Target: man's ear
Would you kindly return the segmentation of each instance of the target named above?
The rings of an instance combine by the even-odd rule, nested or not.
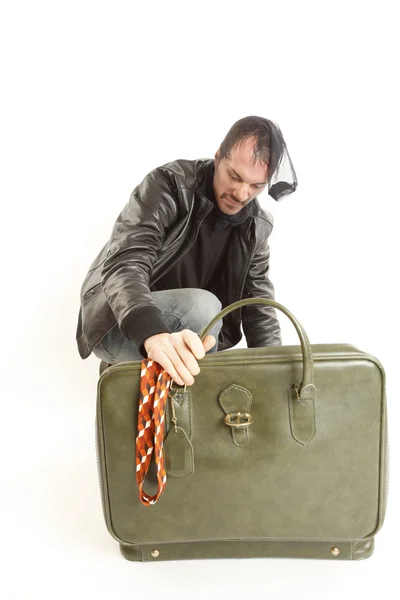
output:
[[[215,154],[215,158],[216,162],[219,162],[220,160],[220,150],[219,147]]]

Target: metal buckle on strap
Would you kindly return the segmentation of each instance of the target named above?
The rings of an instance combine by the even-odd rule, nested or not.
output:
[[[225,424],[231,427],[237,428],[241,428],[249,426],[253,423],[253,419],[250,413],[244,412],[233,412],[235,413],[230,413],[225,416],[224,420]]]

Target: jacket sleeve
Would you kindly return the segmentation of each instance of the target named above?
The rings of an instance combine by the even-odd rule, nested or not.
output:
[[[147,357],[143,343],[149,336],[170,331],[163,321],[161,312],[154,302],[149,287],[150,276],[164,241],[166,232],[176,219],[178,209],[171,183],[158,168],[148,174],[132,193],[129,201],[115,222],[109,242],[109,250],[101,272],[102,288],[120,329],[125,336],[135,342],[142,356]]]
[[[254,347],[275,346],[282,345],[280,325],[274,308],[261,305],[256,305],[246,306],[242,308],[242,319],[243,331],[249,348]],[[269,278],[269,266],[270,252],[267,233],[265,238],[258,245],[251,261],[250,267],[246,279],[242,299],[258,297],[270,299],[275,299],[274,292],[274,287]]]

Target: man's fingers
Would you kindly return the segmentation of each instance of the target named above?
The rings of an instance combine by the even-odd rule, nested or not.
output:
[[[200,371],[197,362],[190,349],[183,339],[182,332],[176,332],[171,334],[168,338],[160,341],[152,347],[148,356],[160,364],[171,376],[179,385],[191,385],[195,382],[193,375],[197,375]]]
[[[166,370],[173,380],[180,385],[190,385],[192,384],[183,380],[179,374],[172,361],[169,357],[164,350],[161,349],[158,345],[154,345],[148,354],[148,357],[161,365],[164,370]]]
[[[171,334],[171,340],[177,352],[185,365],[192,375],[197,375],[200,371],[200,369],[196,359],[204,357],[205,352],[202,343],[199,337],[195,332],[187,329]]]
[[[211,335],[207,335],[203,342],[203,346],[206,352],[212,348],[216,343],[216,341],[215,337]]]
[[[216,342],[215,336],[208,334],[202,342],[198,334],[187,329],[180,332],[178,332],[183,334],[183,338],[191,350],[194,356],[198,359],[204,358],[206,351],[210,350],[214,346]]]
[[[160,364],[179,385],[192,385],[194,382],[194,377],[200,373],[200,368],[196,359],[202,359],[205,355],[205,351],[209,349],[216,343],[215,337],[208,335],[204,341],[204,345],[197,333],[187,329],[181,331],[172,333],[162,338],[153,345],[148,353],[148,357]]]

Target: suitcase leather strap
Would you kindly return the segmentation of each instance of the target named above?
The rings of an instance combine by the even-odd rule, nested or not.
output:
[[[165,428],[165,414],[167,401],[171,383],[171,377],[160,364],[150,359],[144,359],[141,364],[140,391],[140,398],[138,414],[136,445],[136,479],[139,489],[139,497],[142,503],[147,506],[155,504],[166,486],[166,471],[163,447]],[[157,476],[158,488],[156,494],[150,496],[144,492],[143,487],[146,475],[149,469],[153,452],[157,470]]]

